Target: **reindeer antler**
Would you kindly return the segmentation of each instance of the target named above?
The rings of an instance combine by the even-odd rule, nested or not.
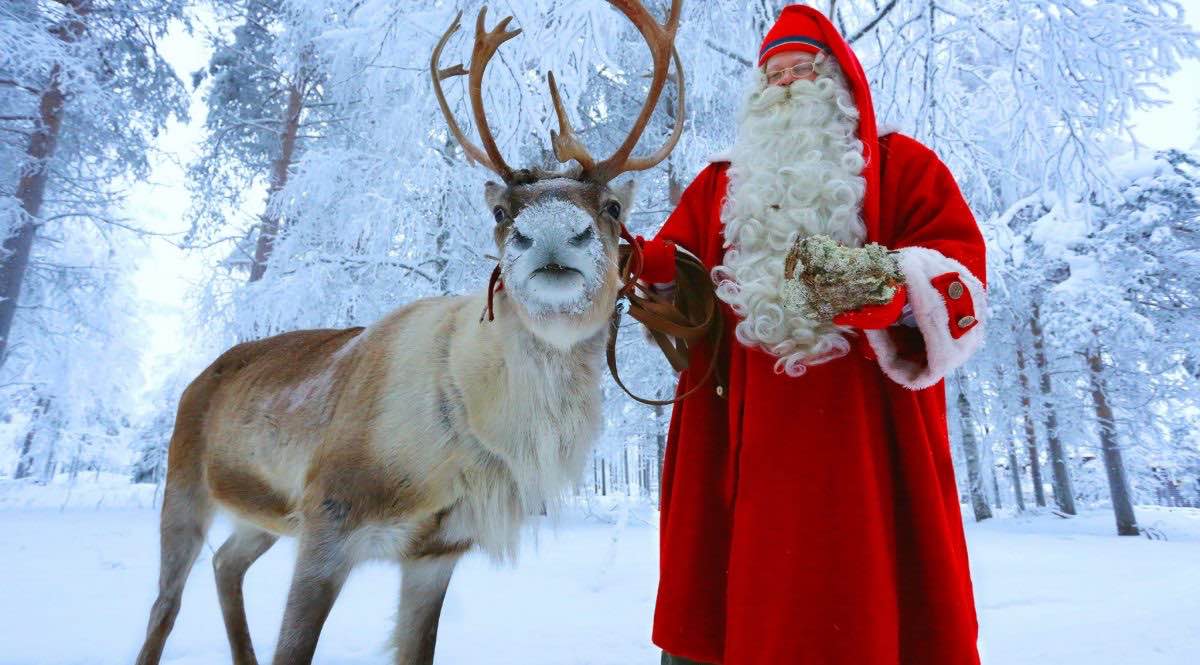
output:
[[[596,166],[594,160],[585,146],[578,140],[573,131],[561,102],[554,75],[552,71],[548,73],[548,82],[552,99],[559,124],[559,132],[551,131],[551,142],[556,158],[563,163],[573,159],[581,165],[586,173],[590,171]]]
[[[513,171],[507,164],[500,153],[490,129],[482,101],[482,80],[487,64],[504,42],[520,34],[521,30],[506,31],[512,16],[501,20],[493,30],[487,31],[484,26],[487,9],[485,5],[477,16],[475,39],[469,71],[459,64],[443,69],[439,67],[440,54],[449,39],[461,26],[461,10],[456,16],[453,22],[440,39],[431,56],[430,69],[435,93],[444,116],[451,131],[464,150],[469,161],[479,162],[499,175],[507,183],[513,179]],[[483,150],[468,140],[455,119],[445,98],[441,85],[442,80],[468,74],[468,88],[477,129],[483,144]]]
[[[559,133],[552,132],[552,142],[556,157],[562,163],[574,158],[583,167],[585,175],[604,183],[625,172],[649,169],[667,157],[680,138],[683,126],[685,89],[681,61],[674,47],[674,39],[678,26],[682,0],[673,0],[666,24],[662,26],[656,22],[642,3],[636,0],[607,0],[632,21],[646,40],[651,52],[654,68],[649,93],[635,124],[623,143],[611,157],[597,164],[574,134],[564,111],[552,73],[549,77],[550,89],[559,123]],[[675,65],[675,78],[678,88],[674,130],[666,143],[650,156],[631,158],[631,154],[650,119],[668,77],[670,62],[673,58]]]
[[[576,160],[584,170],[582,176],[600,182],[607,182],[624,172],[650,169],[667,157],[681,137],[685,111],[685,90],[683,69],[674,41],[679,22],[682,0],[673,0],[666,24],[659,25],[640,0],[607,0],[631,20],[645,38],[651,52],[654,68],[647,98],[628,136],[612,156],[598,164],[574,133],[561,100],[553,73],[548,76],[549,87],[559,126],[558,132],[551,130],[551,142],[556,158],[561,162]],[[459,64],[443,69],[439,67],[440,54],[449,39],[461,26],[461,10],[439,41],[431,56],[430,69],[436,97],[450,129],[471,162],[478,162],[500,175],[507,184],[514,179],[514,172],[505,162],[498,149],[487,119],[482,98],[482,80],[488,63],[502,44],[521,33],[520,29],[507,31],[511,16],[501,20],[491,32],[485,29],[486,6],[477,15],[475,39],[469,71]],[[674,129],[667,142],[652,154],[642,157],[630,156],[647,125],[669,76],[671,59],[675,65],[674,78],[678,87]],[[468,88],[474,118],[483,148],[468,140],[453,116],[441,86],[443,79],[468,75]]]

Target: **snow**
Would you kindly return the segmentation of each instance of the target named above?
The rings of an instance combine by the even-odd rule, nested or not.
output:
[[[1087,210],[1081,206],[1061,203],[1052,208],[1030,226],[1030,239],[1043,247],[1047,257],[1066,259],[1071,253],[1069,249],[1071,245],[1083,241],[1090,229]]]
[[[1191,661],[1200,648],[1200,510],[1139,506],[1139,519],[1167,540],[1115,537],[1111,514],[1100,509],[1066,521],[1047,514],[1000,518],[967,528],[987,665],[1177,665]],[[470,555],[461,564],[450,587],[440,629],[437,665],[473,663],[537,665],[626,665],[657,662],[657,651],[648,641],[656,579],[656,513],[644,503],[577,506],[554,528],[543,528],[535,544],[530,538],[516,567],[494,567],[484,556]],[[0,607],[0,665],[129,663],[135,657],[154,592],[157,569],[157,512],[145,502],[154,497],[154,486],[124,486],[103,477],[99,483],[79,482],[67,499],[61,486],[42,487],[8,481],[0,482],[0,583],[5,601]],[[323,632],[315,663],[361,665],[390,663],[386,648],[400,582],[395,566],[372,564],[360,567],[350,579]],[[210,568],[211,556],[230,526],[218,520],[185,591],[182,609],[162,661],[169,665],[196,665],[229,661]],[[285,539],[250,569],[246,582],[248,620],[261,661],[269,661],[291,572],[294,543]]]

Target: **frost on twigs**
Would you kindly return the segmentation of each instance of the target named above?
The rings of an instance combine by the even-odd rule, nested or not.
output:
[[[905,281],[896,260],[888,249],[876,243],[870,243],[862,247],[849,247],[841,245],[827,235],[816,235],[797,239],[786,258],[784,268],[784,303],[790,310],[828,321],[838,314],[864,306],[886,304],[895,296],[896,287]]]

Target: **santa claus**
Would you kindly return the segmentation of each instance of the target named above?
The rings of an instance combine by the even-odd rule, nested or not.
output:
[[[656,238],[646,242],[647,278],[669,283],[676,245],[698,256],[711,270],[729,327],[718,350],[694,345],[690,369],[681,374],[677,395],[704,381],[712,383],[676,405],[670,425],[662,492],[661,567],[653,639],[665,651],[664,662],[739,665],[969,665],[977,663],[977,625],[958,498],[947,437],[943,376],[967,360],[982,341],[986,309],[984,242],[948,168],[928,148],[900,133],[878,134],[866,76],[850,47],[825,17],[811,7],[787,6],[761,46],[758,77],[744,105],[736,143],[727,159],[714,160],[696,177]],[[824,237],[847,249],[876,243],[888,249],[901,280],[890,299],[825,318],[789,302],[785,261],[799,238]],[[706,372],[712,357],[723,371]]]

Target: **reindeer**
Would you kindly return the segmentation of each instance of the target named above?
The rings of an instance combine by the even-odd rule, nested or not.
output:
[[[178,613],[182,591],[216,509],[223,508],[236,520],[234,532],[212,557],[220,603],[235,664],[256,663],[244,611],[242,583],[247,568],[285,534],[299,538],[298,555],[274,659],[277,664],[310,663],[326,617],[353,565],[368,558],[398,560],[403,578],[394,644],[396,664],[431,665],[442,602],[457,560],[475,546],[499,560],[514,558],[523,520],[556,500],[579,475],[601,425],[601,380],[606,337],[618,294],[631,283],[618,268],[618,247],[632,198],[632,182],[610,187],[616,175],[651,168],[670,153],[682,130],[682,71],[673,44],[682,0],[673,0],[666,24],[658,24],[639,1],[609,0],[640,29],[653,55],[654,71],[646,101],[627,138],[610,158],[597,162],[574,136],[551,72],[548,83],[560,129],[550,135],[557,160],[577,163],[561,172],[511,168],[504,162],[488,125],[481,92],[485,68],[499,46],[521,32],[506,30],[511,16],[485,31],[485,8],[479,12],[470,67],[439,68],[441,50],[460,27],[461,12],[433,49],[430,68],[436,96],[450,129],[468,157],[495,172],[504,183],[487,182],[484,196],[494,216],[499,263],[486,292],[415,301],[366,328],[298,331],[234,346],[198,376],[182,394],[170,446],[161,521],[160,585],[138,664],[156,664]],[[648,157],[631,156],[666,82],[672,58],[680,91],[675,127],[665,144]],[[468,74],[470,102],[483,149],[466,139],[446,102],[441,81]]]

